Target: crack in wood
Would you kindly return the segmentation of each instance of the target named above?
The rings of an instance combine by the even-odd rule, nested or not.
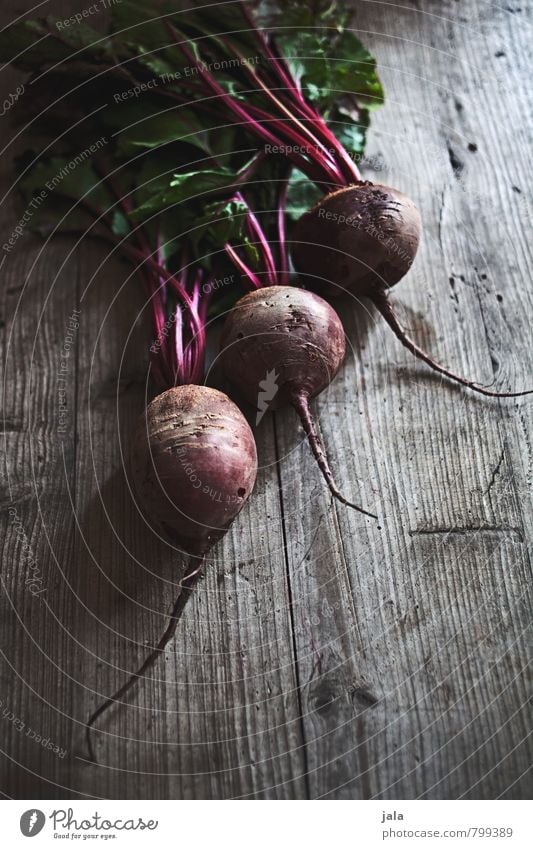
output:
[[[499,460],[497,464],[493,470],[487,489],[484,491],[484,495],[489,495],[490,491],[494,484],[503,462],[505,454],[505,447],[503,447],[501,453]]]
[[[524,539],[522,528],[516,526],[494,525],[479,525],[470,525],[462,527],[457,526],[449,527],[443,527],[412,529],[408,531],[409,536],[450,535],[456,535],[463,536],[475,533],[481,533],[503,535],[515,534],[522,543]]]
[[[350,691],[350,695],[353,701],[357,701],[364,709],[373,708],[378,704],[379,698],[373,693],[365,687],[356,686]]]

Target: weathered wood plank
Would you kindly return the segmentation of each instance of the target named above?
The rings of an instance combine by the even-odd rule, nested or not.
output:
[[[2,405],[6,472],[3,483],[0,524],[3,542],[0,636],[2,677],[1,699],[9,714],[2,717],[2,764],[0,784],[6,795],[20,798],[65,795],[70,787],[57,778],[62,765],[71,754],[70,723],[72,696],[65,674],[70,640],[59,624],[66,616],[66,599],[60,569],[71,556],[73,539],[68,522],[68,489],[72,484],[75,466],[75,332],[70,318],[77,303],[78,264],[76,258],[61,268],[71,244],[64,239],[53,240],[44,250],[40,241],[25,233],[8,256],[2,251],[1,317],[5,325],[2,333],[3,371]],[[14,132],[7,127],[8,116],[1,117],[3,150],[0,160],[2,197],[13,184],[12,157],[18,146],[10,143]],[[2,243],[7,242],[19,218],[14,207],[12,190],[1,205]],[[2,92],[14,92],[21,77],[9,69],[2,70]],[[1,9],[1,26],[11,19],[10,10]],[[40,737],[57,747],[57,753],[43,747]],[[71,3],[55,3],[56,10],[67,10]]]
[[[283,454],[293,452],[282,471],[283,493],[288,505],[311,502],[311,509],[286,514],[293,607],[311,797],[340,798],[486,798],[527,796],[528,743],[528,643],[531,521],[528,498],[531,476],[531,403],[528,399],[497,403],[475,398],[432,375],[403,349],[366,305],[346,303],[341,308],[352,349],[342,374],[317,404],[326,443],[343,491],[357,502],[377,507],[383,515],[380,532],[356,514],[337,506],[330,508],[312,461],[288,413],[278,426]],[[392,295],[410,330],[436,356],[459,371],[504,388],[531,384],[533,298],[529,284],[525,205],[518,191],[531,167],[523,131],[525,34],[509,15],[475,2],[458,11],[456,4],[420,4],[415,8],[368,2],[357,7],[356,26],[379,59],[389,105],[375,116],[368,153],[374,179],[397,186],[418,201],[425,225],[425,239],[413,270]],[[493,54],[503,49],[510,58],[502,68]]]

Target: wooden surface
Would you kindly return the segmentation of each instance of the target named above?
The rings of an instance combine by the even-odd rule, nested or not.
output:
[[[148,534],[132,504],[123,469],[131,429],[145,402],[146,347],[150,336],[136,281],[127,281],[130,269],[94,242],[58,238],[45,245],[26,233],[1,267],[2,425],[6,470],[1,480],[0,708],[1,790],[6,798],[66,798],[524,798],[530,796],[531,677],[528,667],[531,608],[531,400],[489,401],[449,385],[410,358],[366,304],[346,303],[341,308],[350,348],[344,370],[315,406],[341,490],[381,513],[380,527],[331,502],[292,411],[265,417],[256,434],[261,467],[255,494],[217,550],[164,659],[121,708],[112,711],[94,734],[100,765],[87,764],[82,729],[89,712],[135,668],[163,627],[180,579],[180,563]],[[401,188],[420,205],[425,239],[413,269],[393,294],[403,320],[439,360],[478,380],[503,388],[531,386],[533,297],[529,262],[531,151],[527,144],[529,4],[411,0],[405,3],[359,2],[355,25],[378,58],[388,104],[374,116],[365,174]],[[12,156],[17,144],[7,144],[1,156],[2,234],[14,227]],[[67,432],[60,434],[58,369],[73,309],[80,311],[67,365]],[[3,25],[33,4],[11,0],[2,4]],[[15,90],[19,76],[5,68],[0,78],[3,93]],[[84,3],[60,2],[45,5],[63,16],[83,7]],[[26,586],[31,563],[43,592],[36,596]],[[37,741],[36,733],[62,750],[56,754]],[[2,148],[11,132],[2,116]]]

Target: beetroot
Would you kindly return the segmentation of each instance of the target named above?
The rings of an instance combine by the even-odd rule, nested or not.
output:
[[[533,390],[513,392],[495,392],[455,373],[439,364],[410,338],[398,319],[388,298],[388,290],[406,274],[414,260],[420,239],[421,227],[420,215],[415,205],[403,193],[385,186],[365,182],[334,191],[323,198],[310,210],[301,217],[295,226],[291,253],[295,267],[303,275],[305,283],[331,296],[347,292],[358,298],[367,297],[373,302],[400,341],[414,356],[423,361],[435,371],[483,395],[494,397],[516,397],[528,394]]]
[[[219,391],[203,386],[183,386],[170,389],[151,402],[139,425],[133,445],[133,472],[137,494],[147,516],[184,551],[200,556],[206,553],[223,535],[244,504],[254,486],[257,468],[256,446],[251,429],[240,411],[228,397]]]
[[[421,219],[417,208],[404,194],[391,188],[366,182],[339,189],[327,195],[299,219],[294,229],[292,252],[294,265],[306,283],[329,295],[339,295],[346,291],[359,297],[370,297],[397,283],[408,271],[416,255],[421,233]]]
[[[294,407],[299,416],[315,457],[332,494],[342,502],[376,519],[374,515],[351,503],[341,494],[333,478],[321,440],[309,409],[309,400],[317,395],[329,385],[341,367],[345,354],[344,331],[339,318],[329,304],[316,294],[288,286],[269,286],[249,293],[238,301],[226,319],[221,340],[221,361],[225,375],[251,405],[260,409],[266,380],[269,385],[269,409],[275,409],[289,404]]]

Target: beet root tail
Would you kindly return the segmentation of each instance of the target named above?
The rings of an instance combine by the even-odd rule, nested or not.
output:
[[[86,742],[90,761],[97,763],[97,760],[92,743],[91,730],[96,721],[113,705],[119,703],[136,682],[143,676],[145,672],[153,666],[175,634],[178,623],[194,588],[203,574],[203,557],[199,567],[195,557],[194,562],[189,567],[181,583],[182,589],[172,609],[167,627],[157,645],[144,661],[140,668],[128,678],[126,682],[111,696],[104,701],[91,715],[86,724]]]
[[[372,300],[374,304],[402,344],[417,358],[423,361],[435,371],[472,390],[488,397],[519,397],[533,393],[533,389],[515,392],[499,392],[490,390],[447,369],[439,364],[427,353],[416,344],[408,335],[398,319],[385,293],[373,296]]]
[[[330,490],[331,494],[341,503],[356,510],[361,513],[375,519],[379,518],[376,515],[351,502],[344,497],[338,488],[333,477],[323,446],[314,421],[309,408],[309,398],[305,395],[294,395],[291,402],[300,419],[314,456]]]

